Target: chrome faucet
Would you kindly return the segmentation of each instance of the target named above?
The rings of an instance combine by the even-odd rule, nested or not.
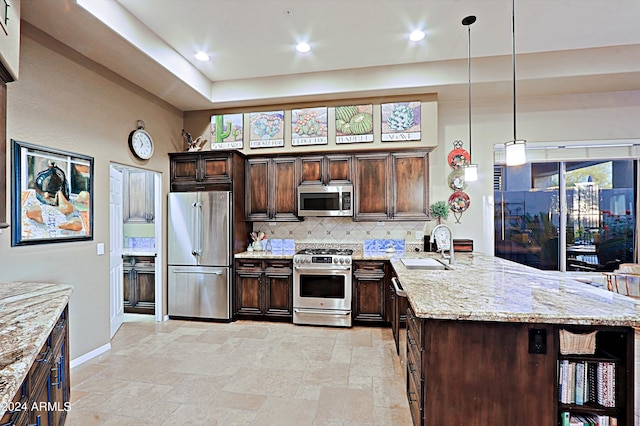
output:
[[[448,225],[443,224],[439,224],[433,228],[430,239],[430,243],[434,243],[436,232],[439,228],[443,228],[448,231],[449,239],[449,264],[451,265],[455,264],[454,251],[453,237],[452,230]],[[444,259],[446,257],[444,253],[445,249],[438,246],[438,251],[440,251]]]

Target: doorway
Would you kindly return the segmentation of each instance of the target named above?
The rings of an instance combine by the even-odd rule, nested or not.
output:
[[[110,312],[111,336],[113,336],[124,320],[126,312],[146,314],[145,319],[152,318],[156,321],[162,321],[163,293],[162,289],[163,275],[161,266],[163,262],[162,249],[162,204],[161,200],[162,184],[162,174],[157,172],[118,164],[110,163],[110,170]]]

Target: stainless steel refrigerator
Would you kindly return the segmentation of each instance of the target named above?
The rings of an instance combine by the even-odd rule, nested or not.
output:
[[[208,319],[230,320],[231,308],[231,266],[232,256],[231,243],[232,212],[231,203],[231,191],[217,191],[215,192],[169,192],[168,205],[168,311],[169,317],[186,317]]]

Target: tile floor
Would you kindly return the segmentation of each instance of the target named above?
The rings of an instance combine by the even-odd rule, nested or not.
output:
[[[66,426],[115,425],[315,425],[319,426],[358,425],[412,425],[405,391],[403,364],[396,354],[390,328],[354,327],[350,329],[301,326],[291,324],[241,321],[229,324],[181,321],[174,320],[159,323],[131,315],[114,337],[111,350],[71,370],[71,405]]]

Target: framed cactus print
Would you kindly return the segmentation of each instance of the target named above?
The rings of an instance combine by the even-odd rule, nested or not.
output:
[[[357,105],[335,106],[335,113],[336,144],[356,143],[367,142],[373,142],[374,138],[373,131],[373,104],[366,105]]]
[[[291,142],[292,146],[321,145],[328,143],[328,131],[327,127],[328,121],[328,107],[317,107],[313,108],[294,109],[291,111],[292,121],[291,125],[292,131]]]
[[[268,112],[260,112],[250,113],[250,148],[259,148],[280,147],[284,147],[284,111],[272,111]]]
[[[243,149],[243,120],[244,114],[238,114],[211,115],[211,150],[218,150],[239,149]]]
[[[381,104],[381,118],[382,130],[381,141],[402,141],[421,140],[421,101],[414,101],[412,102],[405,102],[387,103]]]

